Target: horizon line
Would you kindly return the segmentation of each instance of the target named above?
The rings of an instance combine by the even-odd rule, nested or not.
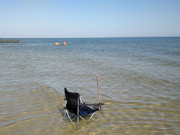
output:
[[[0,39],[11,38],[11,39],[15,38],[13,39],[17,38],[15,39],[22,38],[171,38],[169,37],[175,38],[179,38],[180,36],[128,36],[122,37],[124,36],[120,37],[0,37]]]

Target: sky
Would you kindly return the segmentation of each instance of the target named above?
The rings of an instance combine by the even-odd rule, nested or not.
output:
[[[0,38],[72,38],[95,37],[174,37],[180,37],[180,0],[0,0]]]

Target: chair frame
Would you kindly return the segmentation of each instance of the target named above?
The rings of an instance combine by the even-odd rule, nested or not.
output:
[[[82,105],[89,106],[98,106],[98,109],[101,105],[105,105],[103,103],[93,104],[87,104],[83,103],[82,98],[81,100],[81,96],[80,95],[78,100],[77,98],[77,114],[70,112],[68,108],[66,107],[64,107],[64,113],[66,113],[68,118],[69,118],[70,122],[72,123],[76,130],[77,129],[79,128],[79,120],[81,119],[85,121],[84,124],[91,119],[95,120],[93,118],[93,117],[95,113],[95,112],[89,114],[91,114],[89,118],[87,119],[89,120],[84,119],[79,113],[80,113],[79,107]],[[70,114],[72,114],[76,116],[75,118],[77,119],[76,124],[72,121],[75,119],[72,120],[70,116]],[[63,100],[68,100],[66,98]],[[96,110],[96,111],[100,111],[98,110],[100,109]]]

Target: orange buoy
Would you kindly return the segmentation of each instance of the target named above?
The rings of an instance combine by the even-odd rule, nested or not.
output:
[[[56,42],[55,45],[60,45],[60,43],[58,42]]]

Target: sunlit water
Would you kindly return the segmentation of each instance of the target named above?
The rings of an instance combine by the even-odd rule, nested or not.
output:
[[[96,135],[109,134],[115,135],[134,134],[140,135],[145,134],[155,134],[159,135],[170,134],[180,134],[180,38],[103,38],[101,39],[95,38],[93,39],[20,39],[20,43],[4,43],[0,44],[0,134],[5,135],[36,135],[85,134]],[[64,119],[62,109],[65,104],[64,99],[64,87],[71,91],[79,92],[84,100],[89,103],[97,102],[97,87],[95,74],[99,75],[101,99],[104,104],[101,112],[97,112],[94,117],[95,121],[89,121],[77,130],[73,126],[68,119]],[[66,46],[60,45],[55,47],[54,42],[68,41]]]

